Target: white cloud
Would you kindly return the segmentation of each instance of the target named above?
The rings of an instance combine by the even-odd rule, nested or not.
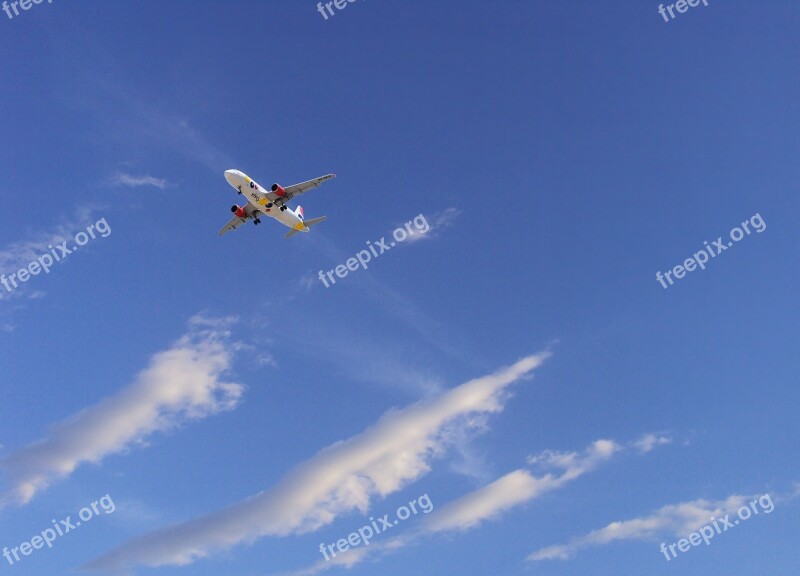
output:
[[[591,546],[599,546],[622,540],[654,540],[666,537],[675,538],[683,538],[704,525],[709,524],[712,518],[721,518],[728,514],[734,514],[741,506],[746,505],[755,498],[751,496],[732,495],[724,500],[712,501],[702,499],[665,506],[648,516],[613,522],[602,528],[572,539],[568,544],[556,545],[543,548],[529,555],[528,561],[555,560],[566,560],[574,556],[579,550]]]
[[[503,513],[540,497],[549,492],[560,488],[586,474],[627,448],[612,441],[602,439],[594,442],[582,452],[557,452],[549,450],[528,458],[528,463],[548,471],[541,476],[536,476],[524,469],[518,469],[432,512],[423,522],[419,528],[383,543],[372,543],[369,548],[359,549],[359,554],[350,556],[352,551],[348,551],[329,562],[319,561],[309,567],[291,573],[291,576],[311,576],[339,565],[350,567],[378,554],[392,553],[406,546],[417,543],[435,533],[452,532],[463,532],[477,527],[486,521],[495,519]],[[638,439],[627,447],[634,447],[643,440]]]
[[[120,452],[156,432],[172,428],[187,420],[203,418],[220,411],[231,409],[237,405],[243,391],[243,385],[222,381],[222,375],[230,367],[233,345],[228,342],[229,333],[226,322],[197,317],[192,319],[190,330],[170,348],[155,355],[146,369],[140,373],[134,382],[117,393],[55,425],[45,438],[11,454],[0,461],[0,467],[10,479],[0,496],[0,503],[27,503],[40,491],[68,476],[82,463],[98,463],[108,456]]]
[[[557,453],[548,451],[530,461],[548,468],[562,470],[561,474],[548,473],[540,477],[534,476],[526,470],[520,469],[508,474],[488,485],[461,498],[432,514],[425,524],[424,529],[427,533],[456,530],[461,531],[471,529],[486,520],[494,518],[504,511],[515,507],[580,477],[611,457],[622,448],[610,440],[598,440],[583,452]]]
[[[530,500],[547,489],[554,487],[553,477],[549,475],[543,478],[536,478],[526,470],[518,469],[482,488],[464,496],[435,513],[425,525],[426,532],[435,532],[455,530],[466,531],[486,520],[494,518],[503,512]]]
[[[331,522],[340,514],[355,510],[366,513],[373,496],[385,496],[416,480],[430,470],[431,461],[447,448],[455,430],[468,426],[472,416],[502,411],[508,385],[525,377],[543,362],[549,353],[527,357],[493,374],[467,382],[430,401],[419,402],[400,410],[390,410],[372,427],[347,440],[333,444],[293,470],[273,487],[253,497],[223,510],[142,536],[114,550],[84,568],[108,571],[121,570],[137,565],[156,566],[189,564],[197,559],[264,536],[282,536],[313,531]]]
[[[639,450],[644,453],[648,452],[654,449],[656,446],[667,445],[671,443],[672,439],[668,437],[654,434],[648,434],[635,442],[635,447]]]
[[[116,186],[123,186],[135,188],[146,186],[152,186],[163,190],[167,187],[167,183],[165,179],[158,178],[148,175],[139,175],[137,176],[125,173],[116,173],[111,179],[111,183]]]

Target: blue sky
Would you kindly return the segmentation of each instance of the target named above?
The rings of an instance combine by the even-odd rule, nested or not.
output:
[[[324,20],[314,2],[54,2],[1,18],[0,270],[6,278],[90,226],[106,231],[12,291],[0,286],[0,372],[3,382],[0,410],[0,546],[11,550],[107,495],[114,506],[12,564],[0,557],[0,572],[40,575],[78,570],[178,575],[381,574],[749,574],[795,575],[797,565],[798,425],[798,168],[797,4],[781,0],[759,3],[709,0],[665,23],[655,2],[410,2],[358,0]],[[264,184],[288,185],[331,172],[338,177],[299,199],[307,219],[326,214],[328,221],[288,241],[272,220],[217,237],[238,197],[222,175],[236,167]],[[317,278],[420,214],[431,228],[327,288]],[[774,507],[668,561],[659,549],[767,494]],[[426,495],[433,506],[326,563],[319,549]],[[656,279],[745,222],[752,232],[665,289]]]

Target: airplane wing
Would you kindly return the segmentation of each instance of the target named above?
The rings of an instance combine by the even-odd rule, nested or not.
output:
[[[248,221],[257,210],[252,204],[248,203],[244,208],[246,215],[245,217],[241,217],[235,216],[217,233],[221,236],[226,233],[237,228]]]
[[[309,190],[317,187],[324,182],[330,179],[335,178],[335,174],[329,174],[304,182],[290,186],[285,188],[287,195],[292,196],[300,195]]]
[[[284,188],[285,194],[282,198],[283,203],[287,202],[295,196],[300,195],[313,188],[317,187],[324,182],[333,178],[335,178],[335,174],[329,174],[304,182],[292,185]],[[266,195],[270,201],[274,202],[281,199],[276,193],[270,191]]]

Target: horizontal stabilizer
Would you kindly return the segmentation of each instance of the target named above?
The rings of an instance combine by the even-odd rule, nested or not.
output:
[[[316,218],[304,222],[306,227],[309,228],[314,225],[319,223],[327,219],[326,215]]]
[[[321,217],[315,218],[304,222],[304,228],[296,228],[289,231],[285,236],[285,238],[289,238],[299,232],[309,232],[310,227],[315,225],[327,219],[326,215]]]

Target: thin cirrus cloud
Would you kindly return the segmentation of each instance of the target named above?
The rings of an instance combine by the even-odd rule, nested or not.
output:
[[[560,488],[592,471],[619,453],[631,448],[637,448],[642,439],[652,437],[658,440],[657,445],[670,444],[669,437],[648,435],[626,446],[607,439],[597,440],[581,452],[558,452],[547,450],[538,455],[529,457],[528,464],[548,470],[543,476],[536,476],[524,469],[518,469],[483,487],[464,496],[433,513],[423,524],[423,531],[427,533],[450,531],[464,531],[475,527],[487,520],[493,519],[506,511],[540,497],[549,492]]]
[[[613,522],[602,528],[572,539],[569,543],[545,547],[529,555],[527,560],[533,562],[549,560],[569,560],[580,550],[588,547],[607,545],[614,542],[627,540],[654,541],[665,537],[678,538],[686,537],[692,532],[711,522],[715,518],[722,518],[729,514],[735,514],[738,509],[747,505],[758,496],[732,495],[723,500],[713,501],[701,499],[663,506],[652,514],[646,516]]]
[[[528,461],[550,469],[560,470],[560,473],[549,472],[538,478],[525,469],[517,469],[486,486],[464,496],[434,513],[425,522],[423,528],[426,533],[450,531],[465,531],[499,515],[503,512],[536,498],[547,492],[557,489],[589,472],[621,450],[621,446],[610,440],[597,440],[583,452],[560,453],[548,451],[539,456],[531,458]]]
[[[217,512],[143,535],[87,564],[83,569],[107,572],[127,571],[138,565],[151,567],[189,564],[198,559],[265,536],[282,536],[310,532],[330,523],[340,514],[355,510],[366,513],[373,497],[389,495],[430,471],[432,460],[441,455],[450,444],[455,431],[470,426],[476,417],[502,411],[509,385],[526,377],[551,354],[546,352],[526,357],[492,374],[466,382],[431,400],[418,402],[405,408],[389,410],[374,425],[357,435],[329,446],[285,475],[275,486],[253,497]]]
[[[126,173],[116,173],[111,179],[111,183],[116,186],[124,186],[134,188],[149,186],[155,187],[164,190],[167,186],[167,181],[164,179],[158,178],[148,175],[133,175]]]
[[[548,493],[563,487],[607,462],[619,453],[632,449],[642,453],[641,445],[644,440],[655,446],[670,444],[668,437],[649,434],[627,445],[621,445],[611,440],[601,439],[594,442],[583,451],[559,452],[548,450],[527,459],[529,464],[541,469],[544,473],[538,477],[525,469],[518,469],[434,511],[423,520],[419,528],[383,543],[373,543],[367,548],[361,548],[341,553],[329,561],[321,560],[307,568],[291,572],[291,576],[311,576],[335,567],[351,567],[373,556],[393,553],[407,546],[418,543],[436,533],[463,532],[476,528],[485,522],[496,519],[505,512],[539,498]]]
[[[655,448],[662,445],[669,444],[673,441],[671,438],[666,436],[654,434],[651,433],[644,436],[635,442],[633,446],[641,452],[646,453],[651,451]]]
[[[235,345],[229,342],[229,319],[212,319],[197,317],[191,319],[189,331],[169,348],[154,355],[148,367],[139,374],[133,383],[115,394],[54,425],[46,437],[12,453],[0,461],[0,468],[8,480],[0,496],[0,506],[28,503],[36,494],[54,483],[67,477],[82,463],[96,463],[137,443],[156,432],[173,428],[188,420],[201,419],[217,412],[235,408],[243,392],[243,385],[225,381],[222,376],[230,367]]]
[[[434,238],[444,229],[454,225],[461,212],[458,208],[450,207],[443,211],[432,214],[430,217],[426,217],[426,222],[428,222],[429,228],[424,234],[416,233],[408,237],[405,242],[411,243]],[[402,225],[397,226],[402,228]]]
[[[73,238],[75,232],[86,227],[86,221],[93,221],[96,216],[96,208],[85,206],[77,209],[74,217],[59,224],[49,230],[42,230],[0,248],[0,274],[9,275],[27,267],[41,256],[48,253],[57,245],[65,239]],[[29,291],[23,290],[27,285],[20,283],[14,291],[0,285],[0,301],[14,297],[25,297],[29,299],[39,298],[44,294],[40,291]]]

